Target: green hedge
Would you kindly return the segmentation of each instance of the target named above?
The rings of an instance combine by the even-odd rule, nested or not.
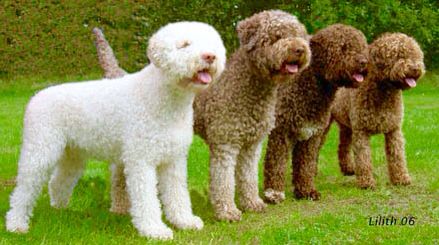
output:
[[[0,22],[3,26],[0,30],[0,79],[10,80],[22,76],[26,77],[35,76],[59,77],[75,75],[80,76],[100,72],[95,51],[91,29],[95,26],[102,27],[122,66],[129,71],[138,70],[146,64],[145,46],[150,35],[161,26],[169,22],[184,20],[195,20],[210,23],[220,32],[230,53],[238,44],[234,27],[237,21],[263,9],[282,9],[297,15],[311,33],[333,23],[340,22],[353,25],[364,32],[370,41],[382,32],[391,31],[401,31],[413,36],[420,42],[425,54],[426,64],[429,69],[439,68],[439,52],[437,48],[439,41],[439,10],[438,2],[434,0],[399,1],[393,0],[349,1],[316,0],[306,1],[263,1],[226,0],[208,1],[204,0],[182,1],[173,0],[165,1],[156,0],[142,1],[131,0],[119,1],[65,1],[55,0],[42,2],[33,0],[3,0],[0,4]]]

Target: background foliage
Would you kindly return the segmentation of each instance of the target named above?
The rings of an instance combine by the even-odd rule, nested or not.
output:
[[[183,20],[195,20],[210,23],[219,31],[230,54],[238,44],[235,32],[235,26],[238,21],[256,12],[266,9],[282,9],[298,16],[311,33],[328,25],[339,22],[350,24],[363,31],[370,41],[381,33],[388,31],[399,31],[414,36],[421,45],[424,51],[427,68],[431,70],[439,68],[439,53],[437,45],[439,41],[439,2],[435,0],[418,0],[410,1],[382,0],[360,1],[310,0],[275,1],[223,0],[212,1],[204,0],[173,0],[163,1],[157,0],[141,1],[137,0],[111,1],[90,0],[86,1],[68,1],[56,0],[46,1],[4,0],[0,3],[0,65],[0,80],[14,80],[20,77],[51,77],[80,76],[99,73],[100,69],[98,65],[91,30],[95,25],[103,28],[122,66],[129,71],[134,71],[143,67],[147,61],[145,53],[147,40],[152,33],[165,23]]]

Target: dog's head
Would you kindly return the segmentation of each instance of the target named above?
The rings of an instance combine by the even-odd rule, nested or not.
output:
[[[356,87],[363,82],[367,74],[368,56],[368,46],[367,41],[363,33],[351,26],[340,24],[334,24],[317,32],[311,39],[310,44],[312,55],[311,65],[317,76],[331,83],[335,86]]]
[[[262,75],[276,81],[282,81],[286,78],[299,72],[308,66],[311,55],[307,39],[307,32],[304,26],[298,20],[295,16],[279,10],[272,10],[258,13],[238,23],[237,27],[237,31],[241,47],[247,53],[248,57]]]
[[[172,81],[176,81],[178,85],[184,88],[197,91],[205,88],[223,72],[226,60],[226,51],[221,38],[217,31],[211,26],[204,23],[196,22],[178,22],[169,24],[163,27],[150,38],[148,48],[148,57],[153,64],[164,72]]]
[[[371,62],[371,72],[372,70],[377,81],[388,83],[390,85],[399,89],[407,89],[415,87],[417,85],[417,81],[425,72],[425,67],[423,61],[423,52],[415,40],[407,35],[400,33],[385,33],[374,41],[369,47]]]

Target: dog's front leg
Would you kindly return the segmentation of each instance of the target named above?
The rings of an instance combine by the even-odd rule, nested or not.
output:
[[[321,135],[313,136],[307,140],[302,141],[298,141],[295,146],[293,152],[292,162],[293,168],[293,179],[294,193],[297,198],[302,199],[302,198],[314,200],[318,200],[320,197],[320,193],[316,189],[314,183],[314,178],[317,173],[317,161]]]
[[[236,176],[238,191],[240,198],[240,205],[243,210],[248,210],[252,211],[259,212],[263,211],[267,206],[259,196],[258,181],[258,163],[261,154],[262,142],[259,142],[244,148],[240,152],[238,156]]]
[[[187,169],[186,154],[178,157],[174,162],[165,164],[159,167],[158,171],[159,177],[159,183],[158,187],[165,214],[168,220],[179,229],[202,229],[203,223],[201,219],[193,214],[192,211],[190,197],[187,182]]]
[[[370,147],[369,136],[366,132],[360,131],[355,131],[354,129],[352,136],[355,167],[355,172],[354,170],[356,176],[357,182],[360,188],[375,188],[375,181],[372,173],[371,152]]]
[[[291,144],[290,140],[284,130],[279,128],[274,128],[271,132],[268,139],[267,151],[265,156],[264,167],[264,194],[266,202],[275,203],[279,203],[285,200],[285,181],[286,167],[288,159],[290,154],[291,148]]]
[[[131,205],[130,212],[134,226],[135,226],[141,235],[152,238],[161,239],[172,239],[173,235],[173,231],[163,223],[161,219],[162,214],[158,197],[156,169],[152,161],[134,161],[125,163],[125,173],[127,185],[127,189]]]
[[[342,174],[346,176],[349,176],[354,174],[354,168],[351,156],[352,133],[351,129],[343,125],[339,124],[339,136],[338,155],[339,163]]]
[[[400,129],[393,131],[385,134],[385,144],[386,154],[388,165],[388,170],[391,182],[395,185],[408,185],[412,182],[408,172],[407,167],[405,156],[404,139],[402,133]]]
[[[216,216],[219,220],[238,221],[241,219],[241,211],[236,206],[234,201],[235,187],[235,172],[236,160],[239,150],[235,147],[228,145],[213,145],[210,149],[210,200],[213,206]]]

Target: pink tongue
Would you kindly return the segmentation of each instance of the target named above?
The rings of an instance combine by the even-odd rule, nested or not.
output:
[[[198,72],[197,76],[197,80],[201,82],[202,83],[207,84],[211,82],[212,78],[210,74],[206,72]]]
[[[407,85],[412,88],[415,87],[416,87],[417,83],[416,85],[416,80],[413,78],[405,78],[404,80]]]
[[[357,73],[353,75],[353,78],[358,82],[362,82],[364,80],[364,76],[360,74]]]
[[[286,64],[286,66],[285,66],[288,72],[290,73],[294,73],[298,72],[298,65],[296,64]]]

